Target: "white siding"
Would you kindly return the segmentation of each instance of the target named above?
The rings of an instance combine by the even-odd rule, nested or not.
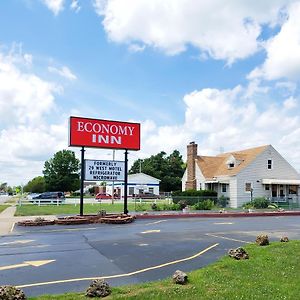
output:
[[[185,191],[186,184],[187,178],[187,170],[186,168],[182,178],[182,191]]]
[[[265,191],[264,186],[261,182],[263,178],[273,179],[271,178],[280,179],[299,179],[299,175],[295,169],[271,146],[268,146],[264,152],[257,156],[255,160],[248,166],[240,172],[237,176],[237,207],[241,207],[243,203],[250,201],[251,196],[249,192],[245,192],[245,183],[248,182],[252,184],[253,192],[253,198],[258,197],[265,196],[269,196],[271,191]],[[270,171],[267,167],[268,159],[272,159],[273,167]]]
[[[196,189],[199,190],[201,185],[201,189],[205,189],[205,178],[202,173],[197,163],[195,161],[195,169],[196,185]],[[182,178],[182,191],[185,191],[186,184],[187,178],[187,169],[186,169]]]
[[[238,207],[237,202],[237,178],[235,177],[231,177],[230,182],[230,187],[229,196],[230,200],[228,206],[233,208],[237,208]]]
[[[196,189],[199,190],[200,190],[200,186],[203,191],[205,188],[205,178],[202,173],[200,168],[199,167],[197,163],[194,164],[196,164],[195,168],[196,178]]]

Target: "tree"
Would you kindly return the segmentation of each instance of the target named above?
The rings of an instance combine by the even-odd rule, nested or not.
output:
[[[80,164],[79,160],[75,156],[75,152],[68,150],[62,150],[54,154],[53,158],[52,158],[45,162],[43,172],[45,180],[46,185],[46,189],[50,191],[73,191],[79,189],[80,185],[79,172],[80,168]]]
[[[6,192],[7,188],[7,184],[5,181],[4,183],[0,183],[0,191]]]
[[[157,178],[161,180],[160,185],[160,189],[165,192],[170,191],[181,190],[181,179],[183,175],[185,166],[183,162],[181,154],[178,150],[174,150],[169,156],[163,151],[157,154],[145,159],[139,159],[134,162],[129,172],[131,174],[139,172],[141,166],[142,172],[149,175]]]
[[[46,191],[46,186],[45,179],[43,176],[39,176],[34,178],[25,185],[23,189],[25,193],[26,192],[37,193],[41,193]]]

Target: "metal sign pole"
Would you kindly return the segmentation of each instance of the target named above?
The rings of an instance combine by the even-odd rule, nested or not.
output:
[[[125,163],[124,174],[125,172],[124,177],[125,177],[124,180],[124,214],[128,214],[127,203],[127,194],[128,178],[128,151],[126,148],[125,153]]]
[[[83,198],[84,182],[85,166],[84,157],[84,153],[85,151],[83,146],[81,149],[81,176],[80,193],[80,216],[83,216]]]

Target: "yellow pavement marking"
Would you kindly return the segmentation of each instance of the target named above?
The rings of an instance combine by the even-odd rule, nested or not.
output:
[[[143,233],[141,234],[154,233],[158,233],[161,231],[159,230],[147,230],[140,233]]]
[[[0,246],[8,245],[19,244],[24,244],[29,243],[34,241],[36,240],[16,240],[16,241],[1,243]]]
[[[219,225],[231,225],[235,223],[232,222],[216,222],[212,224]]]
[[[210,234],[208,233],[205,235],[209,236],[223,239],[234,241],[245,243],[247,243],[251,244],[253,242],[250,242],[242,240],[230,238],[222,236]]]
[[[54,260],[42,260],[40,261],[24,261],[23,263],[19,264],[4,266],[0,267],[0,271],[12,269],[18,268],[31,266],[38,267],[42,266],[49,263],[56,261]]]
[[[168,221],[166,220],[159,220],[159,221],[148,223],[144,225],[150,225],[157,224]]]
[[[219,243],[216,243],[194,255],[189,257],[173,261],[159,265],[146,268],[128,273],[113,275],[97,277],[79,278],[70,279],[53,281],[28,284],[26,284],[17,286],[17,288],[24,288],[28,287],[41,286],[48,285],[65,283],[81,281],[89,281],[99,279],[110,279],[115,278],[126,277],[134,275],[153,270],[165,267],[171,265],[190,260],[194,259],[198,257],[219,245]]]

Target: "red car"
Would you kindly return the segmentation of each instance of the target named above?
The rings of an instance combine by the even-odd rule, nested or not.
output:
[[[98,193],[95,197],[96,200],[111,199],[112,199],[112,196],[110,194],[102,193]]]

